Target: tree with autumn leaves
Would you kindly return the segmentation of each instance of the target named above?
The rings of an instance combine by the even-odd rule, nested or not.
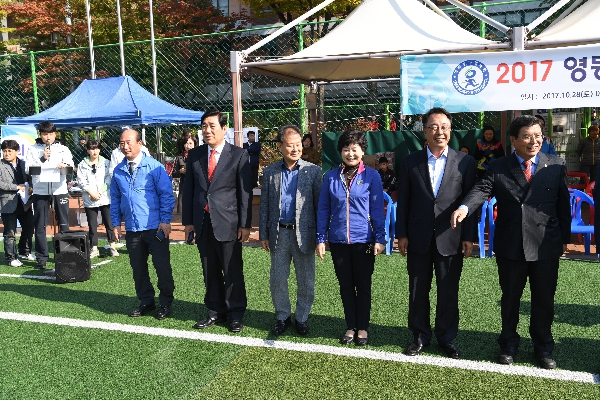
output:
[[[5,0],[3,5],[0,0],[0,10],[5,12],[14,19],[21,46],[30,51],[83,46],[87,45],[87,25],[85,0]],[[246,14],[223,16],[221,12],[213,6],[211,0],[153,0],[154,14],[155,38],[196,35],[231,29],[250,20]],[[146,40],[150,38],[149,13],[149,0],[120,0],[124,41]],[[118,43],[116,0],[96,0],[90,2],[94,45]],[[54,31],[59,37],[58,43],[51,43],[51,36]],[[64,39],[70,34],[70,46]],[[66,23],[69,18],[70,24]]]

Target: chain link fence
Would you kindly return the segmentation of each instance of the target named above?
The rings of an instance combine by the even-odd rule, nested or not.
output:
[[[215,108],[228,113],[232,113],[232,91],[229,64],[230,51],[245,50],[276,29],[276,27],[262,27],[238,31],[160,40],[156,40],[158,97],[178,106],[194,110],[205,110]],[[68,95],[85,79],[90,77],[89,48],[73,49],[0,55],[0,118],[31,115],[51,107]],[[337,131],[352,128],[367,130],[412,129],[417,118],[413,115],[402,118],[399,112],[399,81],[352,83],[320,85],[317,90],[318,118],[318,130]],[[305,102],[306,86],[266,76],[242,73],[242,100],[244,125],[257,127],[264,149],[261,163],[266,164],[278,155],[272,142],[278,127],[285,124],[295,124],[309,132],[309,120]],[[341,21],[335,20],[322,23],[303,24],[267,44],[251,55],[264,59],[290,55],[312,44],[338,25]],[[509,26],[525,25],[532,21],[559,0],[537,0],[497,1],[491,0],[484,3],[476,2],[474,8]],[[124,43],[126,73],[152,93],[153,84],[150,41]],[[119,45],[100,45],[94,48],[97,78],[121,75]],[[463,28],[483,37],[495,39],[501,36],[498,32],[455,7],[445,7],[444,11]],[[455,114],[452,126],[457,129],[479,128],[485,124],[500,126],[500,112]],[[183,130],[183,126],[162,128],[162,140],[159,146],[168,158],[177,155],[177,139]],[[100,131],[100,136],[108,150],[117,146],[118,134],[115,130]],[[155,128],[146,128],[146,141],[150,151],[156,151],[158,147]],[[75,148],[79,132],[62,132],[64,141]],[[542,30],[547,25],[542,25],[535,30]],[[196,132],[199,127],[188,127]],[[95,131],[86,134],[95,136]]]

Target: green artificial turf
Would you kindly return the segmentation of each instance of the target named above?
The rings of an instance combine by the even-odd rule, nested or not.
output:
[[[549,398],[554,397],[583,398],[594,393],[600,399],[600,386],[418,365],[228,345],[99,330],[0,320],[4,342],[0,350],[0,368],[0,398],[147,398],[229,398],[231,392],[242,398],[349,398],[395,398],[405,394],[411,398]],[[97,259],[112,261],[94,269],[89,281],[62,285],[47,281],[0,277],[0,311],[186,330],[208,312],[203,304],[204,288],[199,257],[196,246],[174,245],[170,247],[176,290],[172,316],[163,321],[156,320],[153,313],[141,318],[130,318],[126,315],[138,305],[126,250],[121,248],[121,257]],[[598,373],[600,368],[597,348],[600,344],[600,265],[595,261],[561,261],[553,330],[556,341],[555,355],[560,369]],[[471,258],[465,261],[461,282],[459,332],[456,341],[466,360],[495,362],[498,349],[496,341],[500,328],[499,290],[495,260]],[[390,256],[378,256],[373,281],[373,299],[369,349],[401,353],[412,337],[407,327],[408,288],[405,258],[395,254]],[[345,330],[339,288],[328,253],[325,260],[317,262],[316,299],[309,319],[310,335],[302,338],[292,328],[276,340],[339,346],[338,340]],[[258,248],[244,247],[244,254],[248,307],[244,320],[246,327],[238,336],[275,339],[270,330],[275,320],[269,289],[269,254]],[[522,300],[519,330],[522,338],[516,365],[535,366],[528,332],[530,299],[527,288]],[[0,274],[42,274],[33,268],[34,262],[26,262],[26,267],[16,268],[0,265]],[[206,332],[231,335],[225,325],[215,325]],[[446,357],[435,344],[426,349],[428,355]],[[293,268],[289,285],[293,297],[296,290]],[[145,389],[140,389],[140,381],[150,381]],[[435,287],[433,283],[431,299],[435,305]]]

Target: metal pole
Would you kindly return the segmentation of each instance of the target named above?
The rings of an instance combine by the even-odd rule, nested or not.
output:
[[[153,81],[154,95],[158,97],[157,80],[156,60],[155,43],[154,29],[153,18],[153,1],[149,0],[150,21],[151,39],[152,66],[153,77]],[[160,129],[158,131],[160,134]],[[160,141],[160,138],[157,139]]]
[[[34,53],[30,51],[30,67],[32,79],[33,96],[35,113],[39,113],[39,104],[37,86],[36,75],[35,60]]]
[[[91,71],[90,69],[91,78],[94,79],[96,78],[95,69],[94,48],[93,47],[93,38],[92,31],[91,16],[90,1],[86,0],[86,7],[87,21],[88,29],[89,49],[90,55]]]
[[[243,147],[242,100],[242,93],[240,73],[240,66],[242,58],[242,52],[230,51],[230,67],[232,82],[233,113],[234,143],[236,146]]]
[[[118,23],[119,45],[120,49],[121,71],[121,75],[124,76],[126,75],[125,70],[125,59],[124,55],[123,38],[121,14],[120,0],[116,0],[117,10]]]
[[[300,115],[300,119],[301,123],[300,126],[303,133],[306,133],[307,125],[306,105],[305,92],[305,85],[300,83],[299,89]],[[298,26],[298,52],[302,51],[304,47],[303,38],[303,25],[301,22]]]

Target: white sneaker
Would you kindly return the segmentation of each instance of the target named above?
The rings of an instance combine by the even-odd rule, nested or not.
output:
[[[30,254],[24,255],[19,255],[18,257],[25,260],[32,261],[36,261],[36,258],[34,254],[28,253]]]
[[[19,267],[23,265],[21,261],[17,259],[12,260],[9,264],[12,267]]]
[[[111,257],[118,257],[120,255],[116,248],[110,248],[110,253]]]
[[[94,258],[99,256],[99,251],[96,247],[96,249],[92,249],[90,252],[90,258]]]

